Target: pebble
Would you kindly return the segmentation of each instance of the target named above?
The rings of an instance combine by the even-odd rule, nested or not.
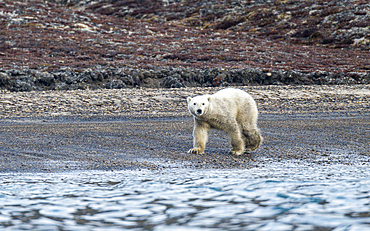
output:
[[[19,117],[77,116],[88,117],[94,115],[111,115],[127,117],[153,117],[176,116],[190,116],[187,110],[186,97],[202,94],[212,94],[221,89],[220,87],[195,87],[191,88],[179,88],[175,89],[155,88],[120,89],[79,90],[59,91],[41,91],[19,92],[0,91],[0,118]],[[256,101],[261,114],[276,113],[303,113],[343,111],[370,111],[370,85],[342,85],[332,86],[257,86],[237,87],[251,94]]]

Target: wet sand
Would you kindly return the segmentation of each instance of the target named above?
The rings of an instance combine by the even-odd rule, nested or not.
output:
[[[53,172],[77,170],[103,170],[112,171],[126,169],[204,168],[250,168],[269,165],[274,162],[292,163],[308,165],[331,165],[335,164],[354,165],[370,165],[370,150],[368,145],[370,141],[370,92],[368,84],[354,86],[289,86],[242,87],[256,99],[260,112],[259,126],[265,139],[261,148],[252,153],[237,157],[228,154],[230,147],[227,137],[222,132],[216,131],[212,132],[204,155],[187,154],[192,145],[192,134],[193,121],[186,108],[185,98],[192,95],[216,92],[218,88],[190,88],[173,90],[159,89],[110,90],[88,91],[63,91],[18,93],[2,92],[0,99],[2,107],[0,121],[0,172]]]

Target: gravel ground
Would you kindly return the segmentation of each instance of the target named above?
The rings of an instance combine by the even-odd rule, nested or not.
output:
[[[370,160],[370,151],[368,145],[370,141],[369,130],[370,85],[356,85],[352,86],[282,86],[240,87],[253,95],[257,102],[260,112],[259,126],[265,139],[263,146],[252,154],[235,157],[227,154],[230,147],[226,136],[221,132],[213,131],[204,156],[185,153],[192,146],[192,119],[186,108],[185,98],[193,95],[216,92],[219,88],[183,88],[174,90],[164,89],[137,89],[77,91],[11,92],[4,91],[0,93],[1,116],[0,147],[1,171],[30,172],[49,172],[93,169],[108,170],[131,169],[196,168],[248,168],[266,165],[271,162],[281,162],[312,165],[345,164],[353,164],[368,165]]]
[[[147,117],[145,118],[161,117],[188,116],[186,101],[186,97],[202,94],[211,94],[223,88],[190,88],[168,89],[151,89],[142,88],[138,89],[114,89],[92,90],[58,91],[9,92],[5,91],[0,93],[0,118],[75,116],[86,118],[97,116],[118,116],[128,118]],[[345,112],[351,111],[362,112],[368,112],[370,107],[370,85],[355,85],[347,86],[267,86],[237,87],[248,92],[253,96],[257,103],[261,114],[270,113],[292,113]]]

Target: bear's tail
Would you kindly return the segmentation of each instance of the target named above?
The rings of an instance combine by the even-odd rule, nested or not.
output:
[[[243,132],[243,133],[246,151],[247,152],[253,151],[260,147],[263,141],[263,137],[262,137],[259,129],[252,129],[254,130],[244,131]]]

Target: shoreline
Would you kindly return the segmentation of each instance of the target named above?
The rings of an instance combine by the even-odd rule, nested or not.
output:
[[[116,89],[82,90],[14,92],[0,91],[0,119],[4,118],[48,116],[52,117],[61,116],[79,116],[83,117],[96,116],[117,116],[130,118],[139,117],[147,117],[188,116],[186,97],[204,94],[211,94],[226,87],[194,87],[192,88],[180,88],[172,89],[158,88]],[[370,110],[370,85],[311,85],[289,86],[252,86],[234,87],[246,91],[255,99],[260,114],[301,113],[350,111],[365,112]]]
[[[224,133],[213,130],[204,155],[186,154],[187,150],[192,147],[192,135],[193,121],[186,107],[186,97],[198,94],[213,93],[220,88],[145,89],[121,90],[67,91],[29,92],[15,93],[5,92],[0,93],[3,108],[0,115],[0,158],[4,160],[0,165],[1,172],[63,172],[85,170],[99,170],[110,171],[136,169],[160,170],[167,169],[245,169],[266,166],[276,162],[297,165],[316,165],[323,166],[335,164],[350,165],[370,165],[370,150],[368,146],[370,139],[366,126],[370,124],[369,106],[370,102],[370,85],[358,85],[356,86],[283,86],[239,87],[249,92],[256,100],[260,113],[259,125],[265,140],[262,146],[255,152],[238,157],[228,155],[230,144]],[[10,102],[4,105],[4,100]]]

